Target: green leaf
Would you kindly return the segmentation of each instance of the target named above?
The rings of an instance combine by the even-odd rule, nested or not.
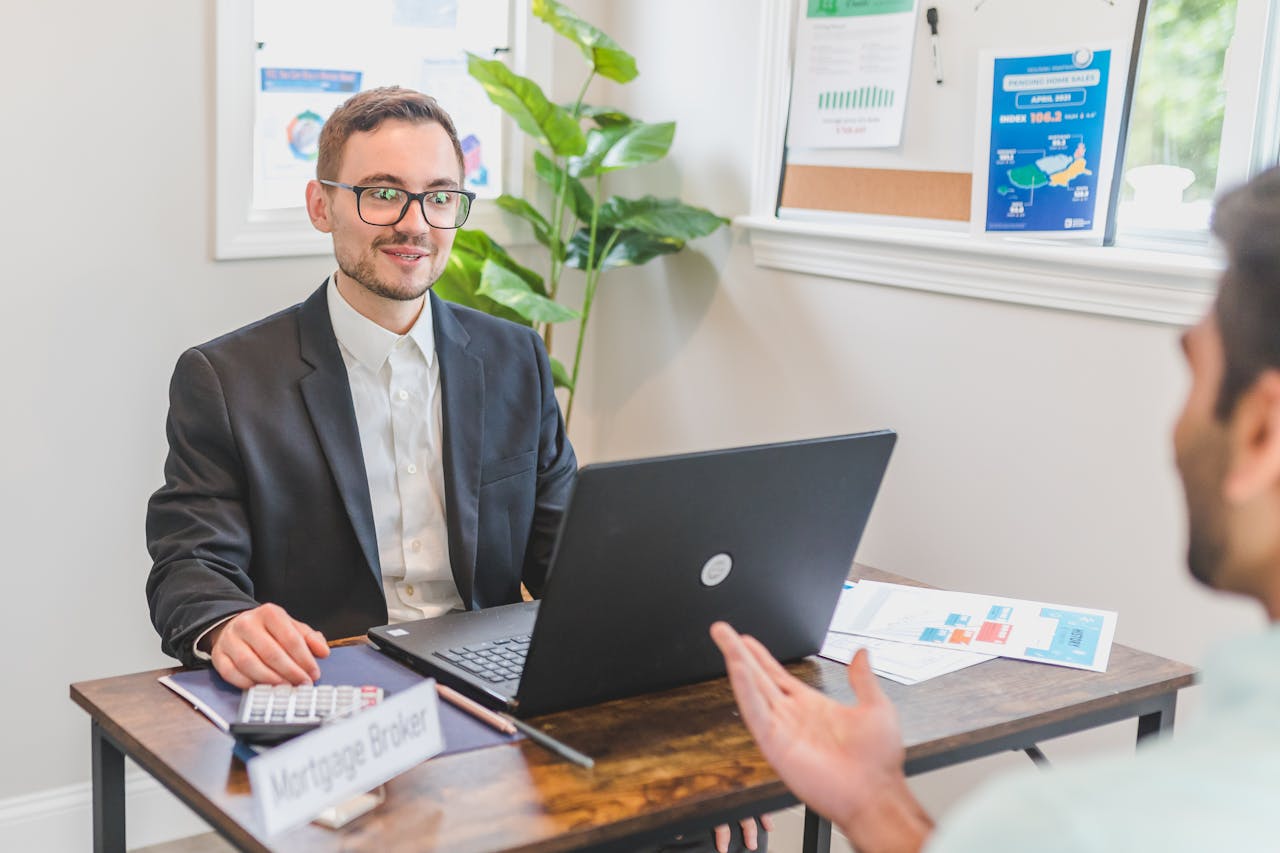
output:
[[[579,107],[579,117],[592,119],[598,126],[603,127],[612,125],[627,124],[633,123],[633,119],[616,108],[605,106],[593,106],[584,104]],[[572,105],[565,108],[571,111]]]
[[[442,298],[505,319],[525,325],[533,325],[528,319],[482,292],[482,280],[486,263],[492,262],[516,276],[532,291],[546,297],[545,283],[537,273],[518,264],[483,231],[459,228],[444,272],[432,288]]]
[[[597,74],[620,83],[627,83],[638,75],[635,59],[618,45],[614,40],[597,28],[578,17],[573,12],[554,0],[534,0],[533,11],[535,15],[578,46]]]
[[[549,357],[552,374],[555,387],[562,387],[572,391],[574,386],[573,385],[571,376],[564,364],[554,357]]]
[[[521,277],[490,258],[483,263],[478,293],[510,309],[531,323],[556,323],[578,318],[579,313],[533,290]]]
[[[594,203],[590,194],[579,180],[567,175],[540,151],[535,151],[534,156],[535,171],[538,177],[558,195],[562,181],[568,180],[567,202],[571,211],[581,222],[589,222],[594,208]]]
[[[589,130],[586,137],[586,150],[581,156],[569,158],[568,172],[575,177],[587,177],[599,174],[633,167],[661,159],[668,153],[674,136],[675,122],[651,123],[633,122],[629,124],[610,125]]]
[[[641,265],[658,256],[678,252],[684,247],[685,241],[677,238],[649,234],[636,230],[629,230],[616,232],[612,229],[599,229],[596,238],[595,254],[600,271],[626,266]],[[569,244],[565,264],[578,269],[586,269],[590,236],[589,229],[581,228],[574,235]],[[619,235],[607,255],[601,254],[615,233]]]
[[[498,207],[523,219],[531,225],[536,239],[544,246],[550,247],[550,234],[551,226],[538,210],[525,200],[508,194],[504,194],[495,199]]]
[[[723,225],[728,225],[729,220],[703,208],[687,205],[676,199],[659,199],[650,195],[639,199],[611,198],[600,207],[599,223],[609,227],[635,230],[653,235],[689,240],[708,235]]]
[[[483,231],[468,231],[464,243],[482,260],[491,259],[510,271],[518,275],[536,292],[545,296],[547,292],[544,281],[538,273],[518,263],[498,244]],[[455,251],[459,242],[455,237]],[[466,229],[458,229],[460,235]]]
[[[585,149],[585,139],[578,123],[567,111],[548,100],[538,85],[530,79],[516,74],[500,61],[484,59],[468,52],[468,73],[482,85],[491,101],[512,117],[521,129],[560,156],[581,154]]]

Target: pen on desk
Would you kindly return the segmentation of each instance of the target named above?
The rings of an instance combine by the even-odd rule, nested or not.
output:
[[[940,86],[943,82],[939,47],[938,24],[938,11],[937,7],[929,7],[926,12],[926,19],[931,31],[932,58],[935,71],[936,83]]]
[[[437,682],[436,687],[439,696],[461,710],[504,734],[513,734],[517,731],[516,727],[504,717],[447,686]]]
[[[503,718],[508,721],[533,741],[566,759],[585,768],[589,769],[594,766],[594,760],[532,726],[506,714],[501,714]]]

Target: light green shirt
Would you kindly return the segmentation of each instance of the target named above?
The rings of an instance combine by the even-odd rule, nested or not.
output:
[[[1018,773],[985,787],[941,823],[927,848],[928,853],[988,853],[992,851],[1083,852],[1180,851],[1280,851],[1280,627],[1277,623],[1266,632],[1221,646],[1203,668],[1204,700],[1196,719],[1178,729],[1176,736],[1141,747],[1136,756],[1097,760],[1047,772]]]

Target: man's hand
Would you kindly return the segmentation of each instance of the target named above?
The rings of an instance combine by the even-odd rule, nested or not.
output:
[[[245,690],[255,684],[310,684],[320,677],[320,671],[315,659],[328,657],[329,649],[321,632],[289,616],[283,608],[269,603],[241,613],[210,631],[212,663],[219,674],[232,685]]]
[[[725,657],[730,681],[744,721],[766,758],[797,797],[837,824],[860,852],[920,850],[933,825],[908,788],[902,769],[905,755],[896,710],[875,681],[865,649],[858,652],[848,669],[849,682],[858,700],[855,706],[843,706],[791,676],[756,639],[739,635],[726,623],[715,623],[710,634]]]
[[[755,818],[747,818],[740,821],[744,845],[749,850],[755,851],[758,846],[758,832],[757,821],[768,833],[773,831],[772,815],[766,814]],[[717,825],[713,832],[714,842],[716,848],[719,853],[728,853],[732,835],[731,827],[727,824]]]

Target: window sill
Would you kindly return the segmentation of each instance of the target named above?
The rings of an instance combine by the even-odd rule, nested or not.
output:
[[[733,223],[749,232],[755,263],[759,266],[882,285],[1172,325],[1187,325],[1199,319],[1212,301],[1222,261],[1209,253],[1186,254],[1135,248],[1067,245],[1046,241],[984,240],[965,233],[878,225],[785,220],[766,216],[739,216]]]

